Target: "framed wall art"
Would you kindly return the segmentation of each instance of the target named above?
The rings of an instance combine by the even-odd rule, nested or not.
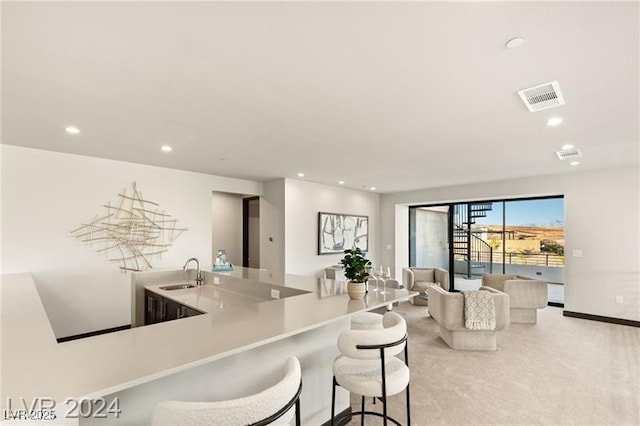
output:
[[[347,249],[359,248],[363,251],[368,251],[368,216],[354,215],[335,213],[318,212],[318,255],[341,253]]]

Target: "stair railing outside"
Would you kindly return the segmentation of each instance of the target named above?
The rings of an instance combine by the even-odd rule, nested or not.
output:
[[[467,263],[467,278],[471,277],[472,262],[481,263],[487,263],[489,266],[489,273],[493,273],[493,248],[484,240],[473,233],[471,226],[475,222],[473,219],[486,216],[486,211],[491,210],[492,206],[491,203],[480,203],[474,204],[470,203],[465,205],[455,205],[455,214],[456,220],[454,224],[454,239],[453,244],[455,256],[462,256]]]

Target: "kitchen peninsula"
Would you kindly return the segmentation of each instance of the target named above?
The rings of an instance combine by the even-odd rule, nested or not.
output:
[[[263,270],[236,268],[234,272],[222,273],[205,272],[203,288],[161,290],[167,285],[192,281],[194,271],[167,271],[132,274],[132,329],[58,344],[30,273],[2,275],[1,292],[2,320],[2,345],[1,398],[4,411],[8,400],[18,401],[22,398],[29,403],[39,397],[50,397],[56,402],[57,418],[68,424],[147,424],[156,403],[162,400],[212,400],[232,398],[259,391],[277,381],[287,356],[294,355],[300,359],[303,372],[302,415],[303,424],[322,424],[328,420],[331,391],[331,364],[337,353],[336,340],[339,333],[349,327],[349,315],[383,306],[416,295],[405,290],[393,290],[386,297],[372,293],[364,300],[356,301],[348,299],[345,282],[273,273]],[[144,326],[145,289],[204,313],[200,315]],[[117,398],[121,414],[103,419],[91,416],[67,419],[63,418],[69,407],[62,404],[68,398],[103,398],[108,403]],[[338,411],[348,408],[348,395],[344,392],[338,395]]]

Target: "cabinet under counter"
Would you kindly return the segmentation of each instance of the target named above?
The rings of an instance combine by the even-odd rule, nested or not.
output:
[[[149,325],[161,322],[169,321],[203,314],[206,313],[201,311],[177,302],[147,289],[145,289],[145,318],[144,325]]]

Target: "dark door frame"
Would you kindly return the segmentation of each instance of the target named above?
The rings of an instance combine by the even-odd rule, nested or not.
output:
[[[259,200],[260,196],[254,196],[250,197],[243,198],[243,250],[242,267],[249,267],[249,203],[255,200]]]

